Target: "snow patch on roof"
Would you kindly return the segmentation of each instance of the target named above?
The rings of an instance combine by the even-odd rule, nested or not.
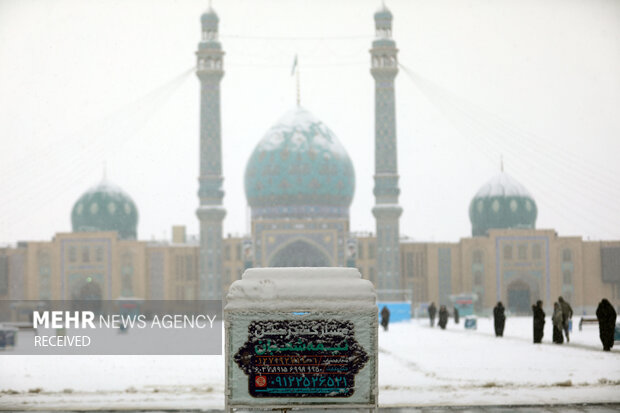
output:
[[[501,172],[494,177],[480,188],[474,198],[493,197],[503,196],[506,197],[513,196],[533,198],[527,189],[520,183],[504,172]]]
[[[276,149],[286,144],[287,149],[294,151],[306,151],[312,148],[318,152],[325,150],[335,154],[344,158],[348,156],[346,150],[338,140],[335,134],[323,123],[308,111],[301,107],[297,107],[289,111],[276,122],[267,132],[257,146],[257,150],[268,151]],[[292,137],[286,142],[286,137],[293,131]],[[308,133],[314,129],[316,133]]]
[[[101,182],[93,186],[87,190],[84,194],[90,194],[96,192],[103,192],[111,194],[119,194],[124,196],[129,197],[127,193],[123,189],[104,178]]]

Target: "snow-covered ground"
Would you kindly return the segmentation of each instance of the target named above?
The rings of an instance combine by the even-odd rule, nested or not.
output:
[[[463,405],[613,402],[620,402],[620,348],[614,348],[610,353],[602,352],[597,327],[586,326],[583,331],[573,331],[570,344],[556,345],[551,343],[551,327],[548,319],[542,346],[532,344],[532,318],[508,318],[503,339],[494,337],[491,319],[478,319],[478,330],[464,331],[463,324],[455,325],[451,319],[446,331],[429,327],[427,319],[393,324],[388,332],[379,331],[379,402],[381,406],[420,405]],[[224,405],[224,356],[17,356],[8,354],[0,355],[0,409],[70,409],[179,408],[222,409]]]

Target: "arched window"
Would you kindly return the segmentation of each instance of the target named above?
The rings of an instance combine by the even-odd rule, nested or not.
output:
[[[512,245],[505,245],[503,248],[503,258],[506,260],[511,260],[512,258]]]
[[[121,294],[124,296],[133,296],[133,258],[131,252],[126,252],[122,255],[121,264]]]
[[[89,262],[90,260],[90,249],[88,246],[84,246],[83,248],[82,246],[82,262]]]
[[[532,257],[534,260],[538,260],[542,258],[542,250],[541,245],[537,243],[532,246]]]
[[[473,252],[472,259],[473,264],[482,264],[483,262],[483,252],[480,250],[476,250]]]
[[[571,262],[572,260],[572,251],[569,249],[564,249],[562,252],[562,261],[565,262]]]
[[[569,270],[565,270],[563,273],[563,284],[566,285],[572,285],[572,272]]]
[[[527,245],[523,244],[522,244],[518,246],[518,259],[521,260],[526,260],[527,258]]]
[[[39,273],[39,280],[38,284],[39,292],[39,299],[51,299],[51,282],[50,278],[51,274],[50,259],[50,255],[46,252],[40,251],[38,255]]]
[[[480,271],[476,271],[474,274],[474,285],[478,286],[482,286],[484,283],[484,277],[482,272]]]

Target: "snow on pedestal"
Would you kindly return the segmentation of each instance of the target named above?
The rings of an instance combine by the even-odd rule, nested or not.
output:
[[[377,318],[376,295],[372,283],[362,279],[358,270],[350,268],[264,268],[247,270],[241,279],[231,285],[224,310],[226,331],[226,409],[257,407],[268,409],[311,405],[315,407],[356,407],[377,408]]]

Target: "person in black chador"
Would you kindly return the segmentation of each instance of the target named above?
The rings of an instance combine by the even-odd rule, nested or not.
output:
[[[428,312],[430,320],[430,323],[431,327],[434,327],[434,324],[436,312],[437,310],[435,305],[433,301],[428,308]]]
[[[542,305],[543,304],[541,300],[538,300],[536,304],[532,306],[533,316],[533,343],[541,343],[544,334],[545,316]]]
[[[454,310],[454,320],[455,324],[459,324],[459,316],[460,318],[459,312],[457,307],[455,305]]]
[[[554,305],[554,310],[552,315],[553,333],[553,342],[557,344],[562,344],[564,340],[563,339],[563,332],[562,334],[563,326],[563,318],[561,305],[557,301]]]
[[[505,309],[502,303],[498,302],[496,306],[495,306],[493,310],[494,320],[495,335],[502,338],[505,325]]]
[[[385,306],[384,305],[381,311],[381,324],[385,331],[387,331],[389,323],[390,313],[389,309]]]
[[[441,305],[440,307],[439,314],[438,324],[443,330],[444,328],[445,330],[448,319],[448,313],[447,309],[445,305]]]
[[[614,333],[617,316],[616,312],[611,304],[607,299],[603,299],[599,304],[596,311],[596,315],[599,323],[599,333],[601,341],[602,342],[604,351],[610,351],[614,343]]]
[[[558,300],[562,313],[562,328],[566,337],[566,341],[569,342],[569,321],[572,317],[573,311],[569,303],[560,296]]]

